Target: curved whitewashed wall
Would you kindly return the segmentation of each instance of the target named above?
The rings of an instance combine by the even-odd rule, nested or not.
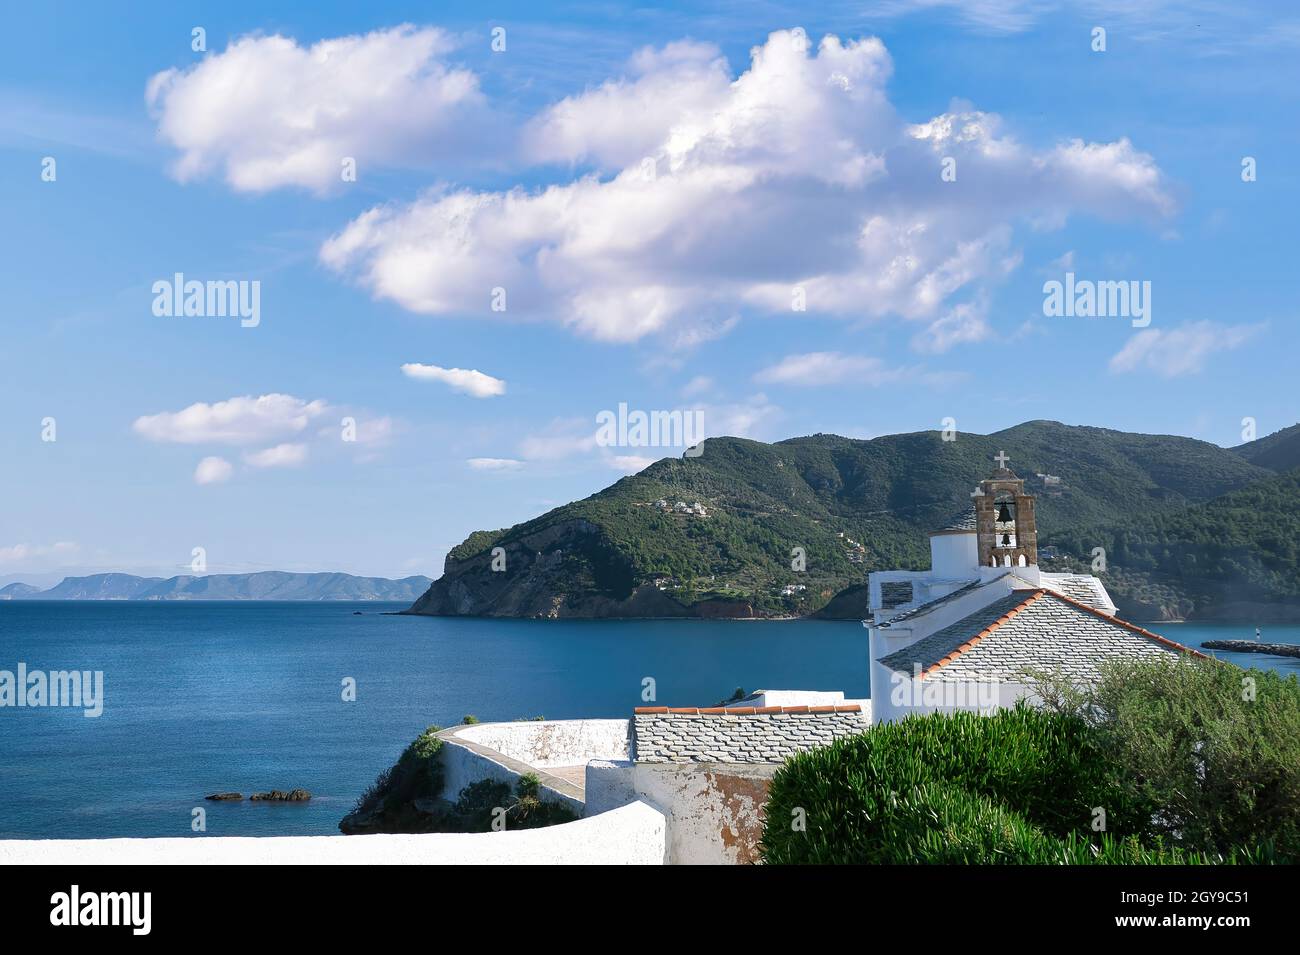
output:
[[[33,864],[189,864],[193,865],[250,864],[363,864],[664,864],[666,856],[666,822],[663,813],[641,800],[596,816],[546,828],[495,833],[278,837],[237,837],[197,836],[189,838],[76,840],[0,840],[0,865]]]
[[[582,788],[547,772],[547,768],[584,766],[592,759],[613,760],[627,758],[629,720],[575,720],[571,721],[529,721],[475,724],[452,727],[437,734],[444,743],[440,755],[444,771],[443,799],[454,800],[465,786],[483,779],[497,780],[513,787],[521,775],[533,772],[540,780],[540,795],[543,800],[565,805],[580,815],[586,813]]]

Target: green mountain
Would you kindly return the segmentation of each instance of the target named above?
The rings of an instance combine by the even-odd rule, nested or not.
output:
[[[1232,449],[1236,453],[1253,464],[1281,472],[1300,466],[1300,423],[1264,437]]]
[[[1038,498],[1037,517],[1041,535],[1180,513],[1273,477],[1273,472],[1214,444],[1178,436],[1137,434],[1033,420],[991,435],[960,434],[946,442],[937,431],[858,440],[822,434],[769,444],[737,438],[707,439],[700,456],[664,459],[594,495],[508,529],[476,532],[449,553],[443,575],[410,609],[423,614],[547,617],[582,616],[744,616],[812,613],[853,618],[863,611],[866,574],[873,569],[928,567],[928,532],[969,507],[969,493],[994,468],[993,456],[1005,449],[1011,466]],[[794,570],[800,547],[805,570]]]
[[[1187,618],[1271,621],[1300,619],[1300,470],[1294,470],[1176,512],[1136,514],[1125,521],[1053,533],[1046,540],[1068,554],[1090,554],[1093,547],[1105,548],[1108,567],[1103,579],[1122,610],[1141,619]]]
[[[431,583],[429,577],[415,576],[395,580],[336,573],[298,573],[266,571],[246,574],[183,575],[170,578],[144,577],[119,573],[98,574],[81,577],[68,577],[54,587],[43,591],[33,588],[13,593],[9,599],[66,600],[275,600],[298,601],[333,600],[351,601],[370,600],[400,601],[413,599]]]

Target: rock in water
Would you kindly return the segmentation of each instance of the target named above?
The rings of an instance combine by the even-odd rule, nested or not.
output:
[[[211,801],[242,801],[243,797],[241,793],[235,792],[225,792],[207,795],[205,799]]]
[[[303,789],[294,789],[290,791],[273,790],[263,793],[255,793],[249,798],[253,801],[275,801],[292,802],[307,801],[311,799],[311,793]]]

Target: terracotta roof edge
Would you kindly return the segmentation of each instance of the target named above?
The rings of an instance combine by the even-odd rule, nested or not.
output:
[[[1039,587],[1031,591],[1025,591],[1028,595],[1019,603],[1012,607],[978,633],[973,636],[930,666],[922,670],[917,677],[918,681],[924,680],[929,674],[953,661],[974,647],[1021,611],[1035,602],[1048,592],[1046,588]]]

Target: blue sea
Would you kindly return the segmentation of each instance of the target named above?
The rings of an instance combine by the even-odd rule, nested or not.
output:
[[[102,670],[105,708],[99,718],[85,718],[80,709],[0,707],[0,838],[90,838],[191,835],[191,809],[206,808],[208,835],[329,834],[369,783],[427,726],[456,724],[467,713],[483,719],[617,717],[642,704],[643,679],[655,679],[659,704],[708,705],[741,688],[843,689],[849,697],[869,696],[866,631],[856,622],[782,621],[511,621],[394,616],[401,604],[202,602],[0,602],[0,670]],[[201,797],[219,791],[254,792],[305,787],[314,797],[306,804],[211,803]],[[1253,628],[1183,624],[1152,627],[1173,639],[1195,646],[1203,639],[1253,636]],[[1220,655],[1239,663],[1300,673],[1300,660],[1246,655]],[[1300,644],[1300,627],[1269,627],[1264,639]],[[356,702],[342,700],[346,678],[356,680]]]

